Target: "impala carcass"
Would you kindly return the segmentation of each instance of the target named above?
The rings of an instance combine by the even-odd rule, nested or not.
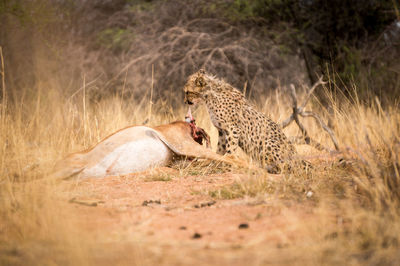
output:
[[[120,175],[144,171],[156,167],[168,165],[173,159],[177,157],[202,158],[224,162],[230,164],[242,164],[238,159],[224,157],[215,153],[209,148],[210,144],[209,137],[205,131],[195,125],[194,121],[191,117],[185,121],[178,121],[168,124],[154,127],[142,126],[133,126],[122,129],[110,135],[93,147],[84,151],[71,154],[56,164],[51,176],[58,178],[66,178],[74,176],[85,177],[103,177],[113,175]],[[201,145],[204,139],[208,147]]]

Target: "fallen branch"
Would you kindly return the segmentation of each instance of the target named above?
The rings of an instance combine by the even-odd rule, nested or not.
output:
[[[325,147],[319,143],[315,141],[310,138],[307,131],[300,121],[298,116],[307,117],[312,117],[317,120],[319,124],[329,135],[337,151],[339,150],[339,146],[336,138],[333,132],[322,120],[318,115],[313,112],[309,111],[303,111],[310,98],[315,89],[320,85],[327,84],[322,79],[322,75],[319,79],[311,88],[307,93],[305,98],[303,102],[299,108],[298,106],[297,97],[295,88],[293,84],[290,85],[290,95],[292,99],[292,108],[293,112],[290,117],[285,120],[281,123],[281,127],[284,128],[291,124],[294,120],[300,129],[303,136],[302,137],[306,144],[308,144],[314,147],[319,150],[331,151],[330,149]]]
[[[334,145],[336,150],[339,150],[339,146],[336,138],[333,132],[321,119],[318,115],[312,112],[308,111],[306,112],[302,112],[301,116],[302,115],[304,117],[312,117],[317,120],[322,128],[329,134]]]

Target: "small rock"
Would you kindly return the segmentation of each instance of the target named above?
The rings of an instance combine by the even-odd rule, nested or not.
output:
[[[186,226],[183,226],[179,227],[179,230],[186,230],[188,228]]]
[[[312,191],[308,191],[306,195],[308,198],[312,197],[313,193]]]
[[[207,203],[207,206],[211,206],[215,204],[217,202],[215,201],[211,201]]]
[[[245,223],[241,223],[238,227],[240,229],[248,229],[249,228],[249,224]]]
[[[214,205],[216,202],[217,201],[209,201],[211,202],[207,202],[199,204],[196,204],[192,207],[197,208],[201,208]]]
[[[202,235],[196,232],[195,234],[194,232],[194,236],[193,234],[192,239],[198,239],[202,237]]]
[[[143,200],[142,206],[149,206],[147,205],[153,203],[157,204],[161,204],[161,200],[145,200],[144,202]]]

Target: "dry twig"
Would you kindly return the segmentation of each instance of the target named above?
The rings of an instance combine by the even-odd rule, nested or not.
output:
[[[300,121],[298,116],[307,117],[313,117],[319,124],[329,135],[337,151],[339,150],[339,146],[336,138],[333,132],[322,120],[318,115],[313,112],[309,111],[304,111],[304,109],[311,96],[311,95],[317,86],[327,83],[322,80],[322,75],[318,80],[307,93],[302,105],[298,107],[297,97],[295,88],[293,84],[290,85],[290,95],[292,99],[292,106],[293,112],[290,117],[283,121],[281,125],[283,129],[288,126],[291,122],[295,121],[302,133],[304,141],[308,144],[314,147],[319,150],[325,150],[330,151],[330,149],[325,147],[319,143],[315,141],[310,138],[307,131]]]
[[[7,101],[6,94],[5,75],[5,71],[4,60],[3,55],[2,48],[0,45],[0,59],[1,69],[0,73],[2,77],[1,79],[2,81],[2,105],[1,112],[2,124],[4,124],[5,118]]]

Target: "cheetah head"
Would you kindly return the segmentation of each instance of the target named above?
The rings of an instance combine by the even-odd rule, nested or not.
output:
[[[207,75],[205,71],[206,70],[201,69],[200,70],[193,74],[189,77],[187,82],[183,89],[185,94],[184,102],[190,105],[196,104],[202,102],[206,96],[207,93],[209,89],[209,86],[207,86]]]

